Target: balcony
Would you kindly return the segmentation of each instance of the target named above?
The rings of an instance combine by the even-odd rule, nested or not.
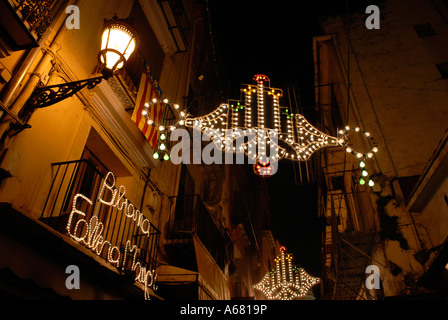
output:
[[[188,47],[189,39],[189,33],[190,27],[187,15],[181,0],[159,0],[158,2],[162,11],[170,33],[175,44],[178,52],[183,52],[187,51]]]
[[[55,230],[70,237],[103,259],[110,263],[120,271],[132,273],[135,269],[136,262],[140,265],[140,269],[155,270],[160,232],[137,210],[135,206],[124,197],[118,196],[120,205],[116,206],[105,203],[104,199],[112,199],[112,192],[109,187],[104,187],[106,179],[110,187],[110,178],[99,171],[90,161],[84,160],[53,163],[52,165],[54,176],[42,213],[40,220]],[[80,193],[85,196],[82,200],[78,197]],[[130,215],[132,205],[133,215]],[[91,199],[90,203],[87,199]]]
[[[0,0],[0,30],[2,30],[0,40],[0,57],[4,57],[15,51],[23,50],[38,46],[38,42],[42,37],[56,15],[61,8],[65,1],[49,0],[40,1],[24,0]]]

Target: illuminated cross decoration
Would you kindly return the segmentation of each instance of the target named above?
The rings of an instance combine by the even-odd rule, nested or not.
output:
[[[219,149],[227,151],[244,152],[253,162],[271,163],[284,159],[306,161],[317,150],[325,147],[338,146],[344,143],[344,139],[328,135],[320,131],[313,126],[300,114],[294,114],[286,107],[280,106],[280,99],[284,93],[279,89],[271,88],[269,78],[264,75],[254,75],[255,85],[242,85],[241,91],[242,95],[241,101],[230,101],[226,104],[222,104],[214,111],[204,116],[185,119],[185,125],[202,129],[203,133],[211,137]],[[251,152],[260,139],[266,139],[271,151],[271,155],[261,148],[257,148],[256,152]],[[247,137],[244,143],[238,144],[238,150],[233,145],[233,141],[241,136]],[[228,135],[228,129],[233,130]]]
[[[280,255],[275,260],[276,265],[274,269],[267,273],[261,281],[254,285],[254,289],[261,291],[268,300],[295,300],[303,298],[309,291],[311,287],[319,283],[321,279],[308,275],[304,269],[293,266],[292,262],[293,258],[292,254],[286,254],[286,249],[283,245],[280,249]]]
[[[369,132],[363,131],[359,128],[351,128],[347,126],[338,130],[338,136],[331,136],[319,130],[307,121],[303,115],[293,113],[291,109],[280,105],[280,99],[283,95],[282,90],[270,87],[270,80],[267,76],[259,74],[253,78],[255,84],[242,84],[240,100],[229,100],[210,113],[199,117],[194,117],[186,112],[179,109],[179,105],[174,104],[174,109],[178,110],[178,122],[170,127],[172,131],[181,125],[199,130],[213,141],[218,150],[229,152],[245,154],[254,166],[254,169],[269,171],[271,164],[283,159],[287,159],[295,161],[306,161],[319,149],[330,147],[344,147],[346,151],[360,160],[371,158],[378,149]],[[350,144],[349,135],[353,133],[360,133],[369,140],[370,150],[366,152],[358,152]],[[150,123],[154,125],[159,126],[159,124]]]

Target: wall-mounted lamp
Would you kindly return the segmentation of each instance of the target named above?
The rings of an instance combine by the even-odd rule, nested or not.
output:
[[[85,87],[92,89],[104,79],[107,79],[118,72],[129,58],[138,45],[138,36],[134,29],[122,19],[116,17],[105,22],[101,38],[101,50],[98,55],[98,60],[102,76],[78,81],[43,87],[39,87],[34,90],[29,102],[31,108],[43,108],[54,104],[72,96]]]

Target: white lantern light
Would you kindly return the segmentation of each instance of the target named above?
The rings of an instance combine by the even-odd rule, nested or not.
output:
[[[130,25],[114,16],[113,20],[105,21],[104,28],[102,35],[101,51],[100,51],[98,59],[103,65],[105,69],[113,74],[113,73],[122,68],[124,64],[129,58],[137,46],[138,41],[137,34]]]

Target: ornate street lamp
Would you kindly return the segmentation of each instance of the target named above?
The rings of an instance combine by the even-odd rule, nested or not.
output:
[[[99,69],[101,70],[102,76],[92,78],[73,82],[36,88],[33,93],[30,99],[30,108],[43,108],[54,104],[72,96],[85,87],[92,89],[104,79],[106,80],[118,72],[129,58],[138,45],[138,36],[134,29],[123,19],[119,19],[115,16],[113,19],[105,22],[101,38],[101,50],[98,55]]]
[[[103,68],[103,74],[111,72],[111,75],[122,68],[124,63],[127,61],[137,46],[137,35],[134,29],[127,23],[114,17],[114,19],[105,22],[103,29],[101,50],[98,55],[98,59]]]

